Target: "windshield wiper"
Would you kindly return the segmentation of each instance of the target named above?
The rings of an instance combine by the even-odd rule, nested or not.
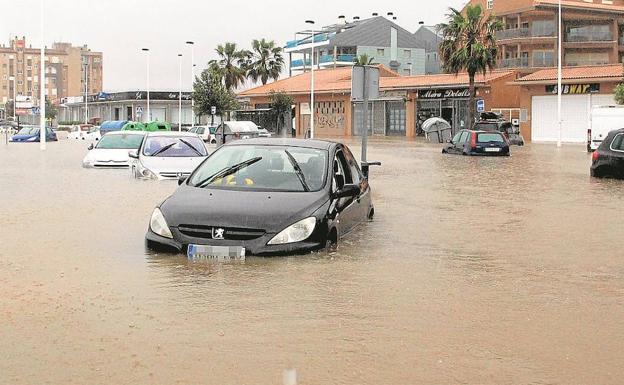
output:
[[[201,152],[190,143],[183,139],[179,139],[179,140],[193,150],[196,154],[200,156],[204,156]]]
[[[149,156],[155,156],[160,154],[166,151],[175,145],[177,143],[173,142],[175,143],[171,143],[163,147],[156,151],[152,154]]]
[[[235,173],[240,170],[257,162],[263,159],[262,157],[256,157],[250,159],[231,166],[225,168],[209,177],[206,178],[195,185],[195,187],[199,187],[201,188],[205,187],[213,182],[214,180],[228,176]]]
[[[300,166],[296,160],[288,150],[285,150],[286,155],[287,153],[288,158],[296,173],[305,191],[309,193],[310,189],[305,179],[305,176]]]

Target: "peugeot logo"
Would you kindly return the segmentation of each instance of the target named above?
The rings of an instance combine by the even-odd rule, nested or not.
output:
[[[224,237],[225,229],[221,228],[213,228],[212,231],[212,238],[215,239],[224,239]]]

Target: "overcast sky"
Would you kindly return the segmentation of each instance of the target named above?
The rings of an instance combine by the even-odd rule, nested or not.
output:
[[[353,16],[368,17],[374,12],[384,15],[391,10],[398,18],[397,23],[413,33],[421,20],[430,26],[441,22],[448,6],[461,7],[467,0],[426,1],[422,0],[400,1],[379,6],[384,3],[377,0],[358,0],[340,1],[317,0],[312,2],[272,0],[248,2],[242,1],[162,0],[45,0],[45,42],[47,46],[56,41],[66,41],[78,45],[87,44],[93,51],[102,51],[104,55],[104,89],[110,91],[145,89],[145,58],[139,48],[148,46],[151,50],[151,89],[174,90],[178,88],[178,52],[183,54],[183,77],[185,89],[190,89],[190,48],[183,43],[188,40],[195,41],[195,58],[197,74],[214,55],[214,47],[226,41],[234,42],[244,48],[249,48],[252,38],[265,38],[274,40],[280,45],[293,38],[295,32],[306,28],[305,19],[314,19],[319,26],[336,22],[339,15],[344,14],[350,21]],[[41,36],[39,22],[40,0],[22,0],[18,1],[3,1],[2,12],[4,16],[0,25],[0,42],[7,44],[11,36],[26,36],[28,43],[40,48]]]

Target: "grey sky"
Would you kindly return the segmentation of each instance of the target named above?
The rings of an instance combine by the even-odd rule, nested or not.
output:
[[[46,24],[45,44],[49,45],[54,41],[68,41],[75,45],[88,44],[91,49],[104,52],[104,88],[109,91],[145,88],[145,58],[140,51],[140,47],[149,47],[151,51],[151,89],[173,90],[178,88],[178,52],[183,54],[183,83],[185,89],[190,89],[190,49],[183,43],[187,40],[195,41],[195,57],[197,73],[214,55],[214,48],[220,43],[231,41],[247,49],[253,38],[273,39],[280,45],[293,38],[294,32],[305,28],[304,20],[313,18],[319,26],[337,22],[337,16],[344,13],[350,20],[353,16],[368,17],[373,11],[384,15],[391,10],[398,18],[398,25],[415,32],[421,19],[427,24],[435,24],[441,21],[448,6],[461,7],[466,0],[425,1],[421,0],[403,1],[381,6],[379,0],[360,0],[338,1],[318,0],[310,2],[271,0],[252,2],[169,0],[45,0]],[[0,24],[0,42],[7,45],[9,37],[26,35],[28,44],[40,47],[39,9],[41,0],[6,1],[2,8],[5,16]]]

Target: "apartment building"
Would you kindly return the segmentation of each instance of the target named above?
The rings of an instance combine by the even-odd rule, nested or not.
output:
[[[290,76],[295,71],[307,71],[311,68],[312,50],[314,48],[314,65],[316,69],[344,67],[353,65],[355,59],[359,56],[365,54],[376,64],[382,64],[396,73],[407,76],[425,73],[425,51],[420,41],[410,32],[401,27],[392,20],[376,14],[369,18],[360,20],[357,16],[349,23],[342,17],[338,23],[322,27],[315,31],[309,30],[297,32],[294,40],[288,42],[284,48],[284,52],[289,54],[290,70]]]
[[[469,4],[480,4],[488,14],[493,13],[503,21],[505,29],[498,33],[500,48],[499,66],[503,68],[517,68],[524,72],[529,72],[557,65],[558,0],[471,0]],[[562,0],[563,66],[579,66],[612,64],[621,62],[624,54],[624,0]]]
[[[103,87],[103,56],[101,52],[93,52],[85,45],[77,47],[69,43],[57,42],[45,50],[45,67],[46,75],[45,94],[49,100],[56,101],[66,96],[85,94],[85,80],[87,83],[87,90],[89,94],[101,92]],[[0,103],[5,104],[19,95],[32,97],[38,104],[40,73],[40,49],[27,44],[26,37],[11,39],[8,45],[0,44]]]

